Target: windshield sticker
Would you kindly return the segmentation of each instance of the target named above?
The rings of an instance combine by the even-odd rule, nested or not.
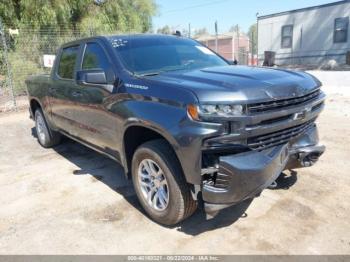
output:
[[[203,46],[194,46],[202,52],[202,53],[210,55],[215,55],[212,51],[207,48]]]
[[[135,84],[125,83],[126,88],[127,87],[139,89],[146,90],[149,88],[148,86],[138,85]]]
[[[125,46],[128,42],[127,40],[121,39],[113,39],[110,41],[112,46],[115,48],[121,47]]]

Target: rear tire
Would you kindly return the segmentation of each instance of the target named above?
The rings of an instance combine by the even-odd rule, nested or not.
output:
[[[50,129],[47,123],[43,113],[41,109],[40,108],[35,110],[35,125],[37,137],[39,144],[45,148],[49,148],[54,146],[60,143],[61,139],[61,134],[57,132]]]
[[[143,208],[152,219],[161,224],[168,225],[173,225],[185,219],[193,214],[197,207],[197,202],[192,198],[189,186],[186,181],[179,162],[173,150],[165,140],[159,139],[144,143],[139,147],[134,154],[132,162],[132,179],[137,196]]]

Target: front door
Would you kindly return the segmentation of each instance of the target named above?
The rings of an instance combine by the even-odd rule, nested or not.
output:
[[[102,85],[83,83],[85,84],[76,86],[75,90],[76,96],[71,98],[77,106],[73,112],[73,120],[78,123],[77,135],[83,140],[116,157],[119,158],[117,150],[120,146],[116,140],[118,132],[118,121],[116,115],[111,113],[108,109],[108,105],[112,104],[113,98],[118,94],[112,94],[112,90],[108,90]],[[102,70],[107,74],[113,72],[112,68],[112,64],[101,44],[97,42],[87,42],[84,47],[81,61],[79,63],[78,70]],[[108,85],[113,86],[114,84],[114,77],[111,81],[107,76]]]

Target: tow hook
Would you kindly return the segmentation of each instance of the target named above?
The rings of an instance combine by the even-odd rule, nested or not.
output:
[[[325,150],[325,146],[311,146],[313,147],[308,147],[300,149],[297,155],[298,159],[298,160],[303,167],[309,167],[316,163],[319,158],[323,153]]]
[[[276,180],[272,182],[267,188],[269,189],[273,189],[277,188],[278,184],[277,184]]]

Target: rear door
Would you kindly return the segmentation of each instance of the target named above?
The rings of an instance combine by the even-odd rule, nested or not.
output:
[[[79,86],[76,84],[75,77],[78,60],[81,50],[81,45],[77,44],[61,49],[58,55],[59,59],[52,75],[52,84],[49,88],[49,99],[52,117],[53,122],[57,128],[73,136],[77,136],[77,128],[78,124],[74,120],[73,113],[77,105],[74,101],[74,97],[77,96],[76,90]]]

